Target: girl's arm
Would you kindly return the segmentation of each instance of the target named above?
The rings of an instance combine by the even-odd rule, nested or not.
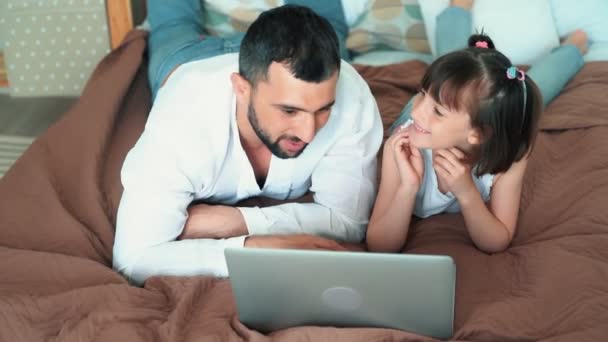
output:
[[[489,208],[483,201],[478,191],[468,192],[458,198],[469,233],[476,246],[481,250],[492,253],[505,250],[513,239],[516,229],[523,178],[527,163],[527,157],[513,164],[504,174],[498,175],[492,190]]]
[[[386,142],[383,152],[383,158],[380,187],[368,226],[366,240],[368,250],[382,252],[396,252],[401,250],[405,244],[413,209],[423,170],[421,157],[417,149],[413,155],[409,152],[403,155],[403,147],[409,151],[409,147],[399,142],[408,139],[400,136],[398,132]],[[401,171],[395,158],[402,158],[400,162],[410,164],[409,173]],[[411,181],[403,181],[402,178],[408,176]]]

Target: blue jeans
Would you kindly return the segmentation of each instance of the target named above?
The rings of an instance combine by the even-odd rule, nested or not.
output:
[[[584,64],[583,57],[578,49],[572,45],[562,45],[531,66],[527,73],[536,83],[543,98],[544,105],[550,103],[560,92],[567,83],[581,68]],[[437,52],[439,56],[467,47],[467,41],[471,33],[472,21],[471,13],[459,7],[448,7],[437,17],[436,38]],[[391,132],[411,118],[413,97],[406,105],[398,118],[390,127]]]
[[[238,52],[244,33],[239,33],[227,38],[206,35],[204,28],[202,16],[201,0],[147,0],[148,20],[151,28],[148,40],[149,65],[148,70],[149,82],[153,99],[155,98],[158,90],[169,73],[181,64],[229,53]],[[339,38],[342,58],[348,58],[344,42],[348,33],[348,29],[341,1],[311,0],[286,0],[285,4],[294,4],[305,5],[327,19],[334,28]]]

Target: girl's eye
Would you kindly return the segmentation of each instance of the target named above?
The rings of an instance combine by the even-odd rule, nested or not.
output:
[[[435,114],[439,116],[444,116],[444,114],[440,112],[437,108],[436,106],[434,109]]]

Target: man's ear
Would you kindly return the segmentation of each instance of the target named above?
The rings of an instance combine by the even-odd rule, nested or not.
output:
[[[252,87],[250,82],[243,77],[243,76],[238,73],[231,73],[231,79],[233,90],[237,97],[237,100],[242,101],[245,103],[249,103],[251,92]]]

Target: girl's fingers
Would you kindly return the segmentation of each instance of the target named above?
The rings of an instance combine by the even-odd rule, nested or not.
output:
[[[442,178],[446,179],[448,178],[450,174],[449,173],[443,166],[436,163],[433,163],[433,167],[437,175],[441,177]]]
[[[399,137],[404,136],[404,135],[409,136],[409,133],[400,132],[399,130],[395,130],[388,138],[385,144],[393,144]]]
[[[434,163],[432,164],[439,166],[446,171],[446,172],[451,173],[452,167],[452,163],[448,160],[442,156],[436,156],[434,159]]]
[[[449,149],[450,152],[455,155],[457,159],[461,160],[465,159],[466,156],[465,155],[462,151],[455,147],[453,147]]]
[[[393,146],[395,147],[393,148],[402,148],[407,145],[409,145],[409,137],[400,137],[396,139]]]
[[[416,157],[421,157],[422,155],[421,156],[421,151],[417,148],[413,147],[413,149],[411,146],[410,150],[412,155]]]
[[[401,128],[399,129],[392,134],[395,136],[409,136],[409,129],[405,128]]]
[[[407,137],[403,137],[405,138],[401,138],[397,141],[399,146],[409,145],[409,138]]]
[[[443,149],[438,151],[437,150],[437,155],[444,158],[454,165],[458,165],[462,163],[461,162],[452,152],[448,150]]]

